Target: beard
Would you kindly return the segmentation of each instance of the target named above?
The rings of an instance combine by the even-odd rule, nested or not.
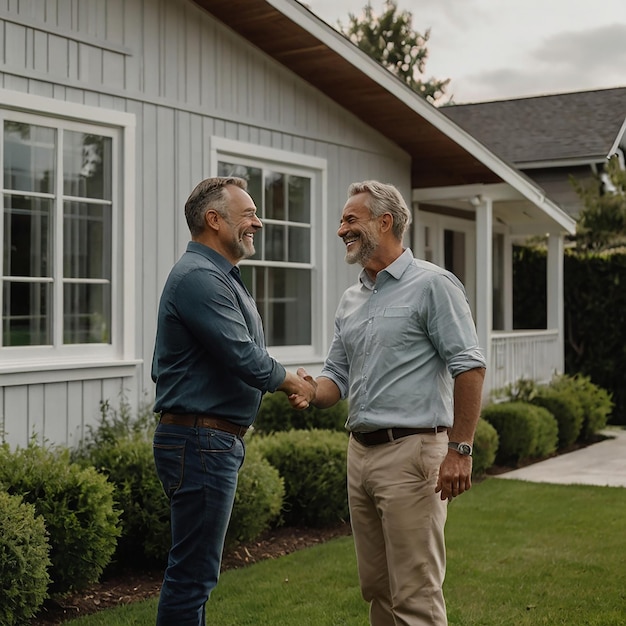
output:
[[[248,239],[243,233],[240,238],[233,237],[229,243],[228,248],[232,256],[240,260],[252,257],[255,253],[255,248],[252,239]]]
[[[351,246],[351,248],[346,251],[345,260],[348,264],[359,264],[364,267],[372,257],[378,245],[378,239],[372,232],[363,230],[361,233],[356,243]]]

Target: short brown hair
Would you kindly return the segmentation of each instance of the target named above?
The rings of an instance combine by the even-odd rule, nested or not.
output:
[[[213,209],[218,213],[224,217],[228,217],[227,205],[228,201],[223,189],[230,184],[238,187],[245,191],[247,190],[247,180],[237,177],[212,177],[204,180],[197,184],[186,201],[185,208],[185,215],[189,230],[192,236],[196,236],[203,232],[205,228],[204,217],[208,209]]]

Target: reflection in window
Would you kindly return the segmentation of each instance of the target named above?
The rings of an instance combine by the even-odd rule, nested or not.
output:
[[[257,213],[264,226],[255,236],[256,254],[246,264],[241,265],[242,275],[256,302],[264,322],[267,345],[274,346],[309,345],[312,341],[312,329],[311,312],[312,308],[311,229],[311,177],[297,175],[274,168],[268,168],[221,160],[218,164],[218,176],[238,176],[248,180],[248,190],[257,208]]]
[[[5,120],[3,127],[3,245],[1,278],[2,284],[2,346],[26,346],[86,343],[111,343],[111,293],[113,240],[112,233],[112,138],[78,131]],[[63,337],[55,337],[54,312],[62,312]],[[57,189],[57,171],[62,174],[62,189]]]

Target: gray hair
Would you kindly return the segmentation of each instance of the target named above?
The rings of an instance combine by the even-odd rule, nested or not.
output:
[[[386,213],[392,214],[393,222],[392,232],[397,239],[401,241],[411,221],[411,214],[402,196],[396,187],[390,184],[386,184],[371,180],[353,183],[349,186],[348,195],[350,197],[360,193],[368,193],[370,198],[365,202],[373,217],[378,217]]]
[[[204,180],[197,184],[186,201],[185,208],[185,215],[191,235],[196,236],[202,233],[205,228],[204,216],[209,209],[213,209],[224,218],[228,218],[228,198],[225,192],[225,186],[233,185],[247,191],[247,180],[237,177],[212,177]]]

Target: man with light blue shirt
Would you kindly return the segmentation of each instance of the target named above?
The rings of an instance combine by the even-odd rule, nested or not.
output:
[[[370,603],[371,626],[441,626],[448,623],[442,589],[446,563],[444,532],[448,501],[471,488],[472,444],[480,412],[485,363],[463,286],[453,274],[433,264],[413,258],[412,251],[403,248],[402,240],[410,221],[410,212],[396,187],[374,181],[351,184],[338,232],[346,246],[346,262],[363,265],[357,284],[345,290],[336,314],[333,340],[321,374],[315,381],[317,388],[313,404],[325,409],[344,397],[349,399],[348,495],[361,589],[364,599]],[[298,373],[311,382],[312,378],[301,368]]]

